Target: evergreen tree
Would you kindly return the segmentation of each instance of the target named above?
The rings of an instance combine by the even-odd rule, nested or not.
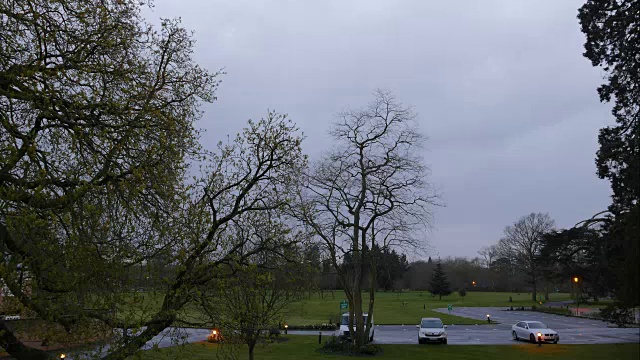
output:
[[[595,222],[603,222],[604,238],[607,244],[606,254],[609,267],[608,271],[615,278],[609,282],[614,285],[616,298],[624,307],[631,308],[640,305],[640,277],[637,265],[640,259],[640,180],[640,56],[640,4],[637,0],[588,0],[579,10],[578,17],[582,31],[586,36],[584,56],[590,60],[592,65],[603,69],[605,82],[597,89],[602,102],[613,104],[612,113],[616,123],[601,129],[598,139],[600,146],[596,157],[597,173],[599,177],[610,181],[612,190],[612,202],[608,209],[610,213],[603,218],[595,218],[585,221],[585,226]]]
[[[430,292],[435,295],[439,295],[439,299],[441,300],[442,296],[446,296],[452,293],[449,282],[440,262],[438,262],[430,283]]]

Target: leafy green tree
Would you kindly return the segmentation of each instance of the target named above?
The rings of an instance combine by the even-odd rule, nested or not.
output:
[[[582,31],[586,36],[584,56],[590,60],[593,66],[600,67],[605,71],[607,81],[597,89],[602,102],[613,102],[612,113],[617,124],[600,129],[599,140],[600,147],[596,157],[597,172],[600,178],[610,180],[613,193],[612,203],[609,207],[610,215],[603,218],[590,220],[604,222],[603,229],[609,234],[605,237],[609,243],[609,261],[612,271],[615,275],[616,297],[627,306],[637,306],[640,302],[640,276],[637,270],[637,265],[640,261],[640,184],[640,60],[640,2],[633,0],[588,0],[579,10],[578,17]]]
[[[243,243],[248,238],[251,242],[270,243],[271,246],[258,253],[243,257],[230,258],[228,264],[218,264],[214,271],[220,274],[215,280],[201,287],[197,300],[201,310],[207,316],[203,319],[218,327],[222,334],[225,346],[230,346],[232,354],[236,345],[248,345],[249,358],[253,360],[255,346],[260,343],[268,343],[279,336],[279,322],[287,305],[300,300],[305,291],[314,288],[314,284],[307,279],[315,273],[308,262],[304,260],[305,255],[314,251],[314,244],[309,244],[309,238],[304,232],[294,231],[291,225],[273,213],[257,213],[241,217],[230,226],[234,228],[232,235],[238,243]]]
[[[118,327],[114,310],[125,296],[115,289],[129,288],[130,269],[168,246],[171,238],[171,214],[178,212],[185,188],[182,181],[187,168],[185,157],[197,151],[197,134],[193,124],[199,117],[199,103],[213,101],[217,74],[208,72],[193,62],[191,55],[193,42],[189,33],[175,20],[164,20],[157,32],[141,19],[139,1],[89,1],[2,0],[0,4],[0,250],[2,254],[0,273],[3,282],[21,303],[46,322],[60,324],[70,336],[80,325],[93,324],[97,318],[111,319],[103,323],[106,328]],[[49,357],[48,353],[25,346],[0,320],[0,345],[15,358],[43,359]],[[21,282],[23,272],[28,275],[28,285]]]
[[[434,295],[438,295],[441,301],[442,296],[446,296],[452,293],[449,282],[446,275],[440,262],[438,262],[435,269],[430,282],[430,286],[429,291]]]
[[[275,251],[279,244],[266,237],[232,241],[230,224],[240,217],[266,213],[278,217],[293,197],[291,193],[306,164],[297,127],[285,116],[270,112],[264,119],[249,122],[240,135],[210,152],[200,149],[195,123],[200,118],[199,104],[214,100],[218,74],[205,71],[192,60],[193,42],[191,35],[174,20],[163,20],[159,31],[142,20],[140,2],[135,0],[19,0],[0,0],[0,252],[0,277],[21,304],[42,319],[46,329],[62,329],[62,340],[84,333],[92,337],[90,326],[104,332],[113,340],[100,356],[105,359],[125,359],[140,349],[145,343],[177,321],[182,309],[196,298],[198,288],[220,276],[211,270],[231,261],[240,261],[265,251]],[[26,346],[5,323],[0,320],[0,345],[16,359],[49,359],[51,354]],[[158,307],[150,307],[141,294],[131,290],[140,283],[139,269],[151,271],[156,277]],[[190,160],[200,160],[204,167],[195,179],[186,179]],[[114,336],[113,329],[133,329],[133,336]]]
[[[282,318],[284,309],[290,304],[299,299],[297,295],[306,289],[294,281],[304,273],[299,272],[292,272],[282,264],[269,264],[269,269],[256,264],[235,265],[227,278],[216,281],[212,287],[203,291],[200,304],[213,323],[218,327],[224,340],[224,347],[234,347],[242,344],[248,347],[249,359],[254,360],[254,348],[259,344],[267,344],[280,336],[279,322]],[[288,265],[293,267],[305,265],[300,263]]]

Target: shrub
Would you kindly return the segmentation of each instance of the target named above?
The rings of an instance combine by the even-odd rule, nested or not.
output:
[[[349,341],[343,340],[332,335],[329,339],[324,342],[320,350],[324,352],[331,353],[335,353],[349,355],[370,355],[368,356],[376,355],[382,352],[382,348],[378,345],[374,344],[369,344],[362,346],[359,352],[355,352],[354,345]]]
[[[344,344],[345,342],[335,336],[332,336],[326,340],[323,344],[322,346],[322,350],[329,352],[342,352],[344,349]]]
[[[360,349],[360,354],[367,355],[376,355],[382,352],[382,348],[379,345],[375,344],[367,344]]]
[[[457,291],[459,295],[459,296],[464,298],[466,296],[467,292],[465,288],[461,288]]]
[[[600,309],[600,315],[602,319],[614,323],[620,327],[624,327],[634,322],[632,308],[626,307],[620,304],[610,304],[606,307]]]

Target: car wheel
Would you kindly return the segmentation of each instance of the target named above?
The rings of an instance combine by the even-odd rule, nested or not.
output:
[[[421,344],[423,344],[424,343],[422,339],[418,339],[418,343]]]
[[[534,335],[532,334],[530,334],[530,340],[532,343],[536,343],[536,340]]]
[[[513,340],[517,340],[516,341],[520,339],[518,337],[516,331],[512,331],[512,336]]]
[[[369,339],[369,342],[373,342],[374,338],[374,333],[375,335],[374,331]]]
[[[558,344],[559,340],[560,339],[556,340],[552,343],[554,344]]]
[[[442,342],[442,344],[446,344],[445,345],[448,343],[447,339],[444,339]]]

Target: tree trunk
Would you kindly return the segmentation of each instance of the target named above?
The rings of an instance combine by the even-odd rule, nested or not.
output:
[[[369,299],[368,314],[367,321],[365,329],[365,343],[369,343],[369,335],[371,331],[371,328],[374,311],[375,295],[377,284],[377,263],[376,259],[372,259],[371,264],[371,282],[369,292]]]
[[[545,287],[545,294],[544,292],[545,301],[549,301],[549,285],[548,283]]]
[[[534,278],[532,282],[532,301],[534,301],[535,303],[537,296],[537,286],[535,278]]]
[[[248,344],[249,350],[249,360],[254,360],[254,354],[255,342],[251,342]]]
[[[363,340],[364,338],[364,328],[362,306],[362,294],[361,287],[359,281],[357,281],[354,287],[354,291],[353,295],[354,301],[355,332],[353,337],[355,341],[355,350],[358,351],[364,344]]]

